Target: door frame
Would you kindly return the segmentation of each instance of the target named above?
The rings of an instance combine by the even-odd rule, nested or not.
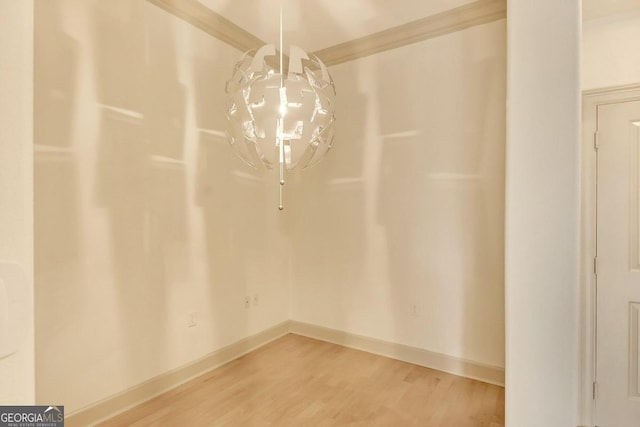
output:
[[[580,385],[579,415],[582,425],[593,427],[595,422],[594,383],[596,379],[597,345],[596,327],[597,313],[596,297],[597,293],[597,277],[595,273],[595,259],[597,252],[597,194],[596,190],[597,180],[597,124],[599,107],[603,105],[640,100],[640,84],[635,84],[583,91],[582,107],[581,202],[580,234],[581,244],[580,281],[581,285],[580,294]]]

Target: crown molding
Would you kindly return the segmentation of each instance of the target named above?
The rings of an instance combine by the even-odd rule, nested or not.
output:
[[[157,6],[200,29],[214,37],[244,52],[253,49],[259,48],[267,43],[215,12],[205,6],[197,0],[146,0]]]
[[[326,65],[335,65],[429,39],[475,26],[506,18],[506,0],[479,0],[469,4],[407,23],[403,25],[379,32],[314,52]]]
[[[335,65],[385,51],[475,26],[506,18],[506,0],[478,0],[469,4],[433,15],[347,42],[339,44],[314,52],[326,65]],[[267,43],[195,0],[146,0],[204,31],[216,38],[242,51],[258,48]]]

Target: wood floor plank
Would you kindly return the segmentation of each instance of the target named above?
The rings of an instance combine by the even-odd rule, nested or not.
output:
[[[312,426],[395,427],[399,426],[434,427],[504,427],[504,388],[391,359],[292,334],[289,334],[257,350],[102,423],[101,427],[198,426],[263,427]]]

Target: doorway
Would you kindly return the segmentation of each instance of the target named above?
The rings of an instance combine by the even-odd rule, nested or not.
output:
[[[584,150],[586,182],[583,201],[583,222],[590,230],[583,230],[583,270],[586,287],[584,302],[586,324],[591,326],[591,336],[584,335],[586,348],[584,378],[588,377],[591,369],[591,397],[586,390],[583,402],[585,411],[593,426],[618,427],[635,426],[640,423],[640,87],[626,87],[592,93],[585,96],[585,145]],[[591,269],[590,275],[585,269],[590,263]],[[588,380],[583,387],[588,390]]]

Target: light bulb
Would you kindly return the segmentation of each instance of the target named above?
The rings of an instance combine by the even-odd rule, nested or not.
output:
[[[287,110],[287,105],[283,104],[282,103],[279,107],[279,112],[281,117],[285,117],[287,113],[288,109]]]

